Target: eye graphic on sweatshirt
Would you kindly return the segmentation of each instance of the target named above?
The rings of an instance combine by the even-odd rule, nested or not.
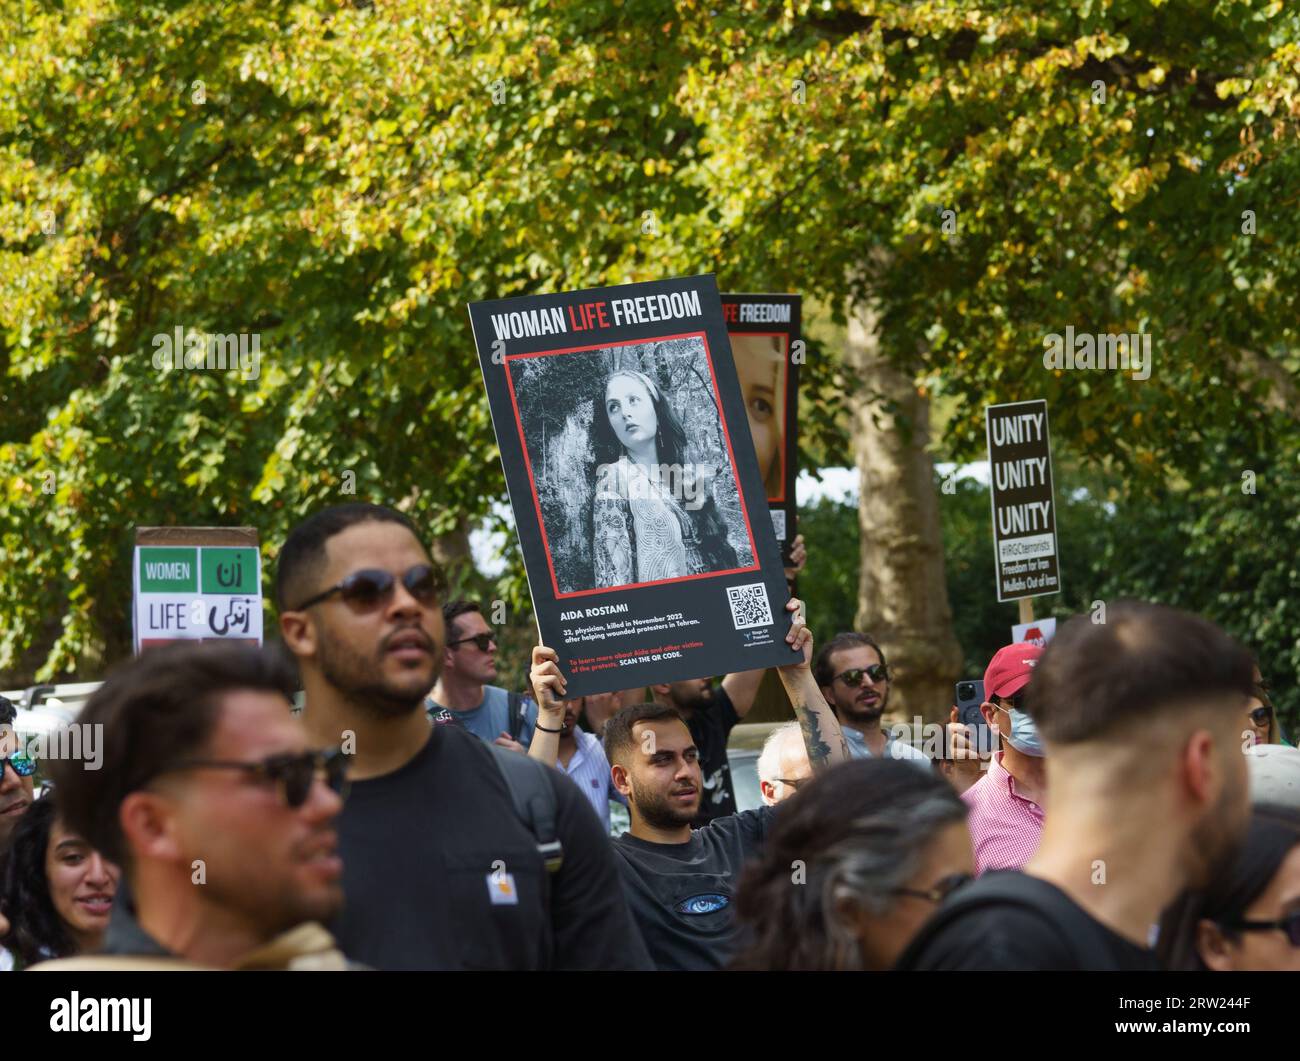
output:
[[[716,912],[728,906],[730,901],[728,896],[718,893],[707,893],[685,898],[675,905],[675,911],[687,915],[702,915]]]

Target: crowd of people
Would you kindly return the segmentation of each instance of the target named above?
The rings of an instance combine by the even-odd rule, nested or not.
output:
[[[498,686],[495,634],[478,605],[452,600],[412,521],[392,509],[360,503],[327,508],[298,524],[279,551],[274,592],[281,646],[198,644],[151,649],[111,673],[76,720],[102,729],[100,769],[70,758],[48,761],[49,791],[33,796],[35,766],[14,737],[12,707],[0,730],[0,939],[7,968],[774,970],[1000,969],[1013,970],[1300,969],[1300,752],[1286,745],[1258,664],[1246,649],[1206,619],[1157,604],[1114,602],[1100,624],[1087,615],[1065,622],[1048,646],[1006,645],[987,664],[981,735],[951,714],[942,756],[933,758],[885,724],[893,675],[878,640],[863,631],[834,632],[817,647],[801,601],[788,601],[790,663],[775,670],[795,719],[772,729],[757,761],[762,805],[739,811],[726,749],[730,733],[756,704],[762,670],[571,699],[554,649],[534,648],[527,694]],[[807,557],[801,540],[792,552],[792,578]]]

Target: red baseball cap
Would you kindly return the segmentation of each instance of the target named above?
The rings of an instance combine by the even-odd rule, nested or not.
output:
[[[1042,647],[1026,642],[1003,647],[994,655],[985,673],[984,682],[986,698],[998,697],[1011,698],[1027,684],[1042,652]]]

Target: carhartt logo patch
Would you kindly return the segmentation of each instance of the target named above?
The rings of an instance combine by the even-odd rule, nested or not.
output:
[[[490,900],[493,905],[518,905],[518,895],[513,875],[505,872],[494,871],[486,876]]]

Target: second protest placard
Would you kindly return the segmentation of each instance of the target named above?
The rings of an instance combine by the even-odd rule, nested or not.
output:
[[[789,628],[784,574],[713,276],[701,276],[471,304],[471,319],[541,638],[559,654],[570,697],[789,663],[793,654],[783,640]]]
[[[1008,601],[1060,592],[1060,583],[1047,407],[1043,399],[986,406],[986,428],[990,466],[992,510],[998,601]]]

